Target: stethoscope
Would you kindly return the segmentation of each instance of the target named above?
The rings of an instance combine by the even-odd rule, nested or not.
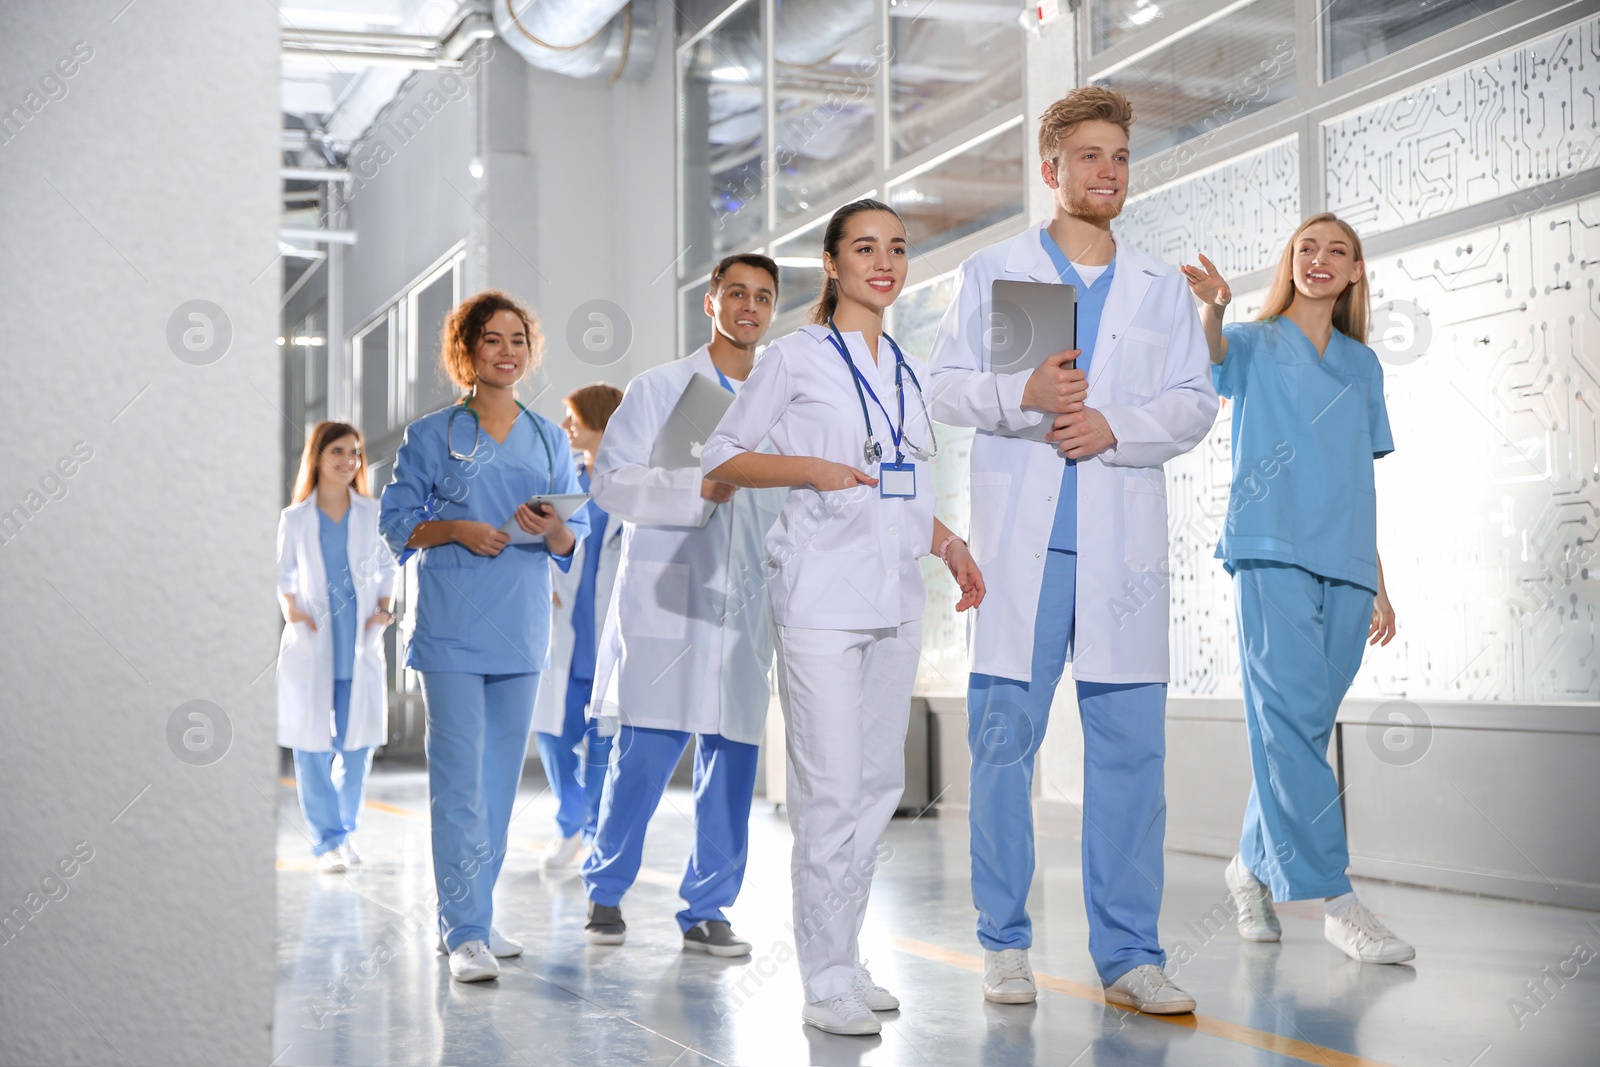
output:
[[[470,399],[463,401],[451,410],[447,420],[446,437],[448,454],[452,460],[471,464],[477,461],[482,445],[481,441],[482,435],[481,422],[475,410],[470,407]],[[453,443],[453,423],[464,412],[471,416],[475,426],[472,452],[464,454],[455,449]],[[538,425],[534,423],[533,429],[544,450],[550,475],[550,485],[554,486],[555,459],[549,443],[544,433],[540,432]],[[519,409],[518,419],[525,414],[532,418],[526,407],[519,401],[514,401]]]
[[[883,413],[895,448],[895,464],[904,463],[901,442],[920,460],[926,461],[938,456],[938,444],[921,385],[894,339],[885,332],[881,335],[889,344],[895,356],[895,382],[898,404],[899,423],[897,428],[882,402],[850,356],[841,333],[830,315],[828,320],[831,336],[827,338],[849,367],[862,412],[867,432],[862,455],[869,466],[882,460],[884,449],[874,434],[865,396],[870,395]],[[930,432],[930,447],[926,449],[911,443],[905,432],[904,380],[908,376],[917,393],[924,421]]]

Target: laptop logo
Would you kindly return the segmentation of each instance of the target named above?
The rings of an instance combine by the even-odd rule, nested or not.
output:
[[[690,444],[689,451],[691,457],[697,460],[702,458],[704,442],[699,441],[695,441]]]

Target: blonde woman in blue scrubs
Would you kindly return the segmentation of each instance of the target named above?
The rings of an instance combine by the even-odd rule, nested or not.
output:
[[[1359,962],[1392,964],[1411,960],[1416,953],[1358,901],[1345,872],[1349,861],[1336,778],[1325,756],[1339,706],[1359,668],[1365,644],[1387,645],[1395,633],[1395,616],[1386,594],[1376,543],[1374,460],[1393,451],[1379,360],[1367,345],[1369,294],[1360,241],[1352,227],[1325,212],[1303,222],[1287,245],[1259,316],[1252,323],[1221,324],[1232,290],[1209,260],[1183,268],[1201,308],[1217,393],[1232,401],[1233,476],[1227,518],[1216,554],[1234,579],[1246,721],[1254,776],[1238,854],[1224,871],[1245,940],[1276,942],[1282,934],[1272,901],[1325,899],[1325,939]]]
[[[466,395],[459,403],[417,419],[408,427],[381,503],[380,526],[394,553],[420,549],[418,603],[406,665],[422,673],[426,712],[432,850],[442,940],[449,953],[450,974],[460,982],[497,978],[499,958],[519,955],[522,947],[494,929],[492,893],[504,858],[511,811],[526,754],[540,674],[547,666],[551,609],[550,560],[567,571],[576,544],[589,530],[582,510],[565,525],[547,505],[536,511],[525,503],[534,495],[581,492],[565,435],[554,423],[522,407],[513,390],[540,355],[542,336],[532,312],[504,293],[490,290],[466,299],[445,321],[440,364]],[[543,539],[514,544],[499,527],[513,517],[520,530]]]

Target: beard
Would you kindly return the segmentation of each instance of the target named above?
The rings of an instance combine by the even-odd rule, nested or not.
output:
[[[1075,191],[1069,193],[1066,204],[1069,215],[1091,221],[1108,221],[1117,217],[1121,212],[1126,194],[1125,190],[1115,201],[1109,202],[1088,193]]]

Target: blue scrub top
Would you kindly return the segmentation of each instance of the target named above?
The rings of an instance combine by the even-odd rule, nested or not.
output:
[[[1378,586],[1374,460],[1394,450],[1384,398],[1382,365],[1370,348],[1335,330],[1320,361],[1313,344],[1290,319],[1279,317],[1271,320],[1223,326],[1228,345],[1225,362],[1211,366],[1217,393],[1232,402],[1233,471],[1229,507],[1217,553],[1231,575],[1236,560],[1270,560],[1293,564],[1324,578],[1352,583],[1376,593]]]
[[[407,654],[407,665],[416,670],[481,674],[511,674],[541,671],[547,667],[551,613],[550,558],[566,571],[572,556],[554,557],[543,543],[509,545],[496,557],[478,556],[455,542],[420,551],[416,624]],[[511,517],[517,506],[536,494],[580,492],[565,436],[555,424],[531,411],[518,415],[503,445],[480,433],[474,460],[453,460],[445,437],[451,407],[419,418],[408,426],[394,464],[393,478],[382,494],[379,529],[398,557],[416,524],[426,519],[479,521],[498,527]],[[471,454],[472,419],[469,413],[456,418],[454,431],[460,454]],[[566,524],[580,541],[588,532],[588,518],[581,510]]]
[[[596,660],[595,590],[608,514],[592,499],[584,507],[591,527],[584,541],[584,562],[571,618],[574,631],[573,653],[568,676],[574,680],[593,681]],[[590,491],[590,479],[586,470],[579,470],[578,480],[584,492]]]
[[[331,614],[334,681],[346,681],[352,679],[356,620],[355,591],[348,558],[348,529],[349,509],[341,520],[335,521],[318,507],[320,548],[326,576]]]
[[[1040,229],[1041,243],[1056,269],[1061,283],[1074,285],[1077,290],[1076,334],[1081,352],[1075,363],[1078,369],[1088,372],[1103,310],[1110,290],[1115,268],[1115,256],[1092,286],[1086,286],[1068,258],[1046,229]],[[1060,551],[1076,551],[1077,494],[1076,461],[1066,458],[1048,548]]]

